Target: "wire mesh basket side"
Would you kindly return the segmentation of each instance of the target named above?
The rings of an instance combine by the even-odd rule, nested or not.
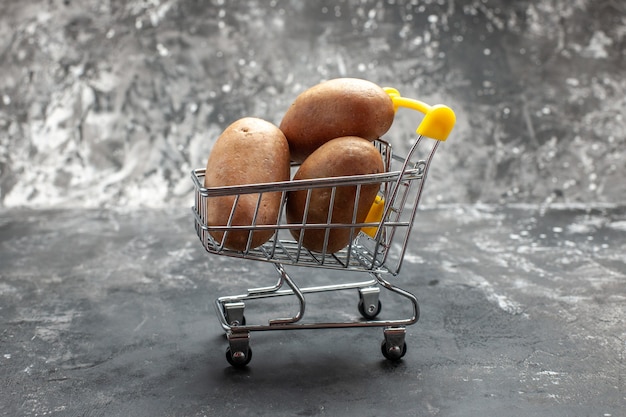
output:
[[[419,138],[406,158],[394,156],[390,145],[384,141],[375,141],[383,157],[387,173],[263,184],[257,184],[228,187],[203,188],[204,170],[195,170],[192,175],[196,187],[194,211],[196,232],[206,250],[215,254],[299,266],[367,271],[381,273],[398,274],[402,262],[427,170],[438,142],[428,151],[425,159],[418,159],[421,153],[417,151],[423,141]],[[378,193],[384,204],[384,215],[380,221],[358,222],[354,215],[351,222],[333,223],[331,214],[324,223],[288,223],[285,217],[284,209],[289,192],[304,191],[311,194],[314,189],[327,189],[334,194],[340,187],[354,187],[358,197],[360,188],[373,183],[380,184]],[[228,197],[233,199],[232,211],[236,210],[238,200],[244,195],[256,195],[257,203],[254,219],[259,208],[264,193],[281,193],[281,207],[277,220],[269,224],[254,223],[243,225],[235,225],[230,222],[217,226],[207,224],[207,199]],[[317,252],[307,249],[294,230],[298,230],[301,236],[309,231],[325,230],[324,248],[327,247],[329,236],[339,230],[350,235],[350,241],[345,248],[333,253],[322,250]],[[248,233],[248,243],[243,250],[230,250],[225,243],[229,233]],[[268,232],[273,231],[272,237],[260,246],[254,247],[250,244],[254,233]],[[364,227],[378,231],[371,236],[363,232]],[[356,211],[356,200],[353,206]]]
[[[400,173],[394,183],[389,185],[389,189],[385,198],[385,209],[382,222],[378,231],[374,238],[367,240],[367,249],[375,253],[379,253],[378,262],[385,266],[386,271],[394,275],[399,273],[409,245],[409,240],[415,221],[428,171],[435,153],[441,141],[419,136],[404,158],[394,156],[390,167]]]

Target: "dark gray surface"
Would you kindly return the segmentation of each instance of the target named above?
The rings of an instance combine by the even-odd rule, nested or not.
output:
[[[438,415],[445,416],[622,416],[626,401],[626,288],[626,210],[620,207],[550,209],[544,212],[534,207],[453,206],[420,211],[404,268],[395,282],[419,296],[422,313],[420,321],[407,329],[408,353],[399,364],[390,364],[380,354],[381,329],[313,330],[252,333],[253,360],[243,372],[229,367],[224,356],[226,343],[210,303],[216,296],[243,292],[247,287],[273,284],[277,276],[270,265],[207,255],[195,236],[189,210],[158,210],[123,212],[78,210],[34,211],[3,211],[0,216],[0,415],[175,416],[267,415],[396,416]],[[357,292],[311,298],[308,309],[313,318],[343,319],[356,316]],[[301,285],[346,279],[342,274],[327,277],[319,270],[298,269],[290,271]],[[403,318],[405,306],[384,293],[382,318]],[[293,307],[289,303],[279,306],[264,304],[255,307],[260,317]]]

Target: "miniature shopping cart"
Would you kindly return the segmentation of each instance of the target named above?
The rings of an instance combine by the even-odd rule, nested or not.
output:
[[[193,170],[192,177],[195,187],[195,203],[193,210],[196,232],[206,251],[212,254],[272,263],[278,274],[278,280],[274,286],[248,289],[244,294],[218,297],[215,301],[217,315],[228,339],[227,362],[236,367],[246,366],[251,361],[250,333],[254,331],[362,327],[383,327],[384,337],[380,348],[385,358],[393,361],[402,358],[406,352],[406,327],[419,320],[419,304],[415,296],[393,284],[383,276],[394,276],[399,273],[430,164],[440,142],[445,140],[455,124],[455,115],[449,107],[442,105],[430,106],[420,101],[401,97],[396,89],[385,89],[392,98],[396,110],[401,107],[417,110],[424,115],[417,130],[417,138],[405,157],[395,155],[389,142],[382,139],[374,141],[385,163],[385,173],[208,188],[203,186],[205,169]],[[226,226],[210,226],[207,222],[207,201],[213,197],[234,196],[231,218],[240,195],[248,194],[258,195],[257,212],[264,193],[281,193],[283,207],[290,192],[305,190],[309,195],[316,188],[328,189],[333,195],[339,187],[355,187],[357,200],[362,185],[380,183],[378,195],[365,221],[360,223],[356,221],[356,207],[351,223],[333,223],[329,214],[327,223],[306,223],[306,214],[302,223],[287,223],[283,208],[275,224],[258,224],[253,220],[250,226],[236,226],[229,220]],[[308,294],[357,289],[359,298],[357,308],[361,317],[354,314],[354,320],[314,322],[303,319]],[[301,287],[285,270],[292,267],[305,267],[366,273],[369,279],[362,281],[319,286]],[[302,243],[303,232],[297,240],[290,234],[290,229],[325,229],[328,240],[331,231],[338,228],[349,229],[354,238],[348,246],[336,253],[314,252],[305,248]],[[244,314],[246,303],[274,297],[293,297],[297,312],[287,317],[274,317],[260,324],[254,324]],[[377,320],[382,305],[379,298],[381,287],[402,297],[413,309],[410,317],[394,320]],[[246,249],[239,251],[226,248],[224,244],[228,232],[241,231],[267,231],[274,230],[273,237],[260,247],[252,248],[250,238]],[[220,241],[212,236],[221,235],[213,232],[222,232]]]

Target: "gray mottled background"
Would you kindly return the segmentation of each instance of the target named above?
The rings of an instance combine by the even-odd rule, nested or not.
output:
[[[403,95],[450,106],[457,112],[458,125],[436,158],[425,203],[622,203],[626,201],[625,160],[626,79],[623,72],[626,29],[626,5],[621,1],[581,0],[506,1],[502,0],[438,1],[363,0],[321,1],[66,0],[34,1],[5,0],[0,3],[0,207],[186,207],[192,203],[190,169],[204,166],[215,137],[231,122],[243,116],[261,117],[278,124],[285,110],[298,93],[324,79],[344,76],[359,77],[399,89]],[[410,140],[419,118],[400,113],[388,137],[400,151]]]

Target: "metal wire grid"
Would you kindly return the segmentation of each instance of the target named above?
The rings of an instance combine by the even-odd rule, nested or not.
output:
[[[426,141],[420,135],[404,159],[392,153],[391,144],[379,139],[375,143],[383,158],[386,173],[270,183],[207,188],[203,186],[205,169],[195,169],[192,174],[195,190],[194,220],[196,232],[204,247],[209,253],[286,265],[397,274],[400,269],[430,163],[440,141]],[[309,194],[314,188],[330,188],[334,194],[339,186],[357,186],[356,197],[357,201],[362,185],[380,183],[379,195],[384,199],[385,205],[383,217],[379,223],[356,223],[356,208],[351,222],[342,224],[329,221],[325,223],[287,223],[283,209],[289,192],[305,189]],[[220,226],[207,225],[207,199],[222,196],[234,196],[234,202],[231,217],[240,196],[244,194],[258,194],[257,212],[263,193],[281,192],[281,211],[276,224],[268,225],[256,224],[256,218],[247,226],[224,225]],[[294,240],[289,229],[331,229],[348,228],[355,237],[347,247],[335,253],[313,252],[302,246],[302,238]],[[227,233],[240,230],[259,231],[270,229],[276,231],[271,239],[257,248],[251,248],[248,240],[248,249],[241,251],[230,250],[223,245]],[[375,227],[379,230],[373,238],[359,231],[365,227]],[[222,239],[218,241],[209,232],[224,231]]]

